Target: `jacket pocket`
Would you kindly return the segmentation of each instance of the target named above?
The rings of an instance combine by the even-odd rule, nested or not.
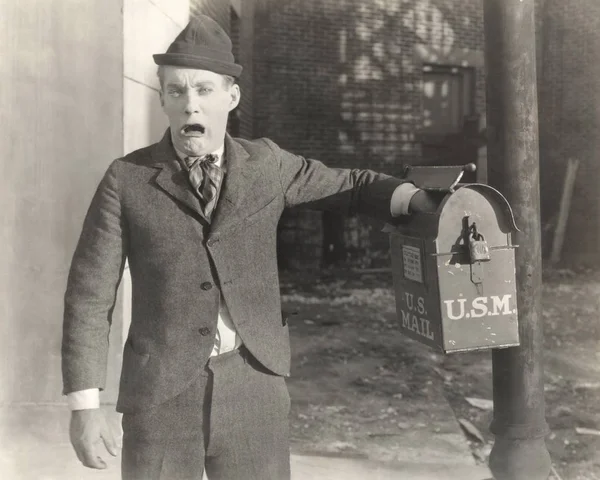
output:
[[[145,383],[142,379],[146,376],[143,374],[146,366],[150,358],[150,354],[146,352],[141,353],[135,350],[131,337],[126,340],[124,347],[121,380],[121,385],[120,390],[130,391],[139,389]]]

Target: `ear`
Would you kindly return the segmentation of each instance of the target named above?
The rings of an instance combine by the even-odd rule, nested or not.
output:
[[[241,97],[241,91],[238,85],[236,84],[235,84],[230,87],[229,93],[231,97],[231,99],[229,107],[229,111],[231,111],[236,108],[239,104]]]
[[[159,91],[159,96],[161,107],[164,107],[164,100],[163,93],[162,89],[160,90]]]

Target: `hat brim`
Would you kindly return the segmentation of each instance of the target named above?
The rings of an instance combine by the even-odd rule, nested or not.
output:
[[[174,66],[178,67],[198,69],[211,71],[215,73],[237,77],[241,75],[243,68],[242,66],[234,63],[221,61],[206,57],[188,54],[178,53],[167,53],[163,54],[153,54],[154,61],[157,65]]]

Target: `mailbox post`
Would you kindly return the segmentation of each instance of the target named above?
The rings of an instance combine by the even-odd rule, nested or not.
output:
[[[484,0],[484,22],[487,95],[488,157],[488,177],[490,184],[495,186],[506,195],[513,208],[517,224],[521,230],[517,235],[516,270],[520,347],[493,351],[494,416],[491,428],[495,441],[490,458],[490,467],[496,480],[546,480],[552,467],[544,438],[549,431],[545,420],[542,355],[543,345],[541,306],[541,266],[539,184],[539,164],[534,15],[534,0]]]

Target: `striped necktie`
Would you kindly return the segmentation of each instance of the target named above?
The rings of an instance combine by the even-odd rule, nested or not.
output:
[[[223,178],[223,170],[216,165],[218,156],[210,154],[203,157],[187,157],[185,161],[188,168],[189,180],[195,192],[202,202],[203,210],[205,217],[210,220],[217,202],[218,194]]]

